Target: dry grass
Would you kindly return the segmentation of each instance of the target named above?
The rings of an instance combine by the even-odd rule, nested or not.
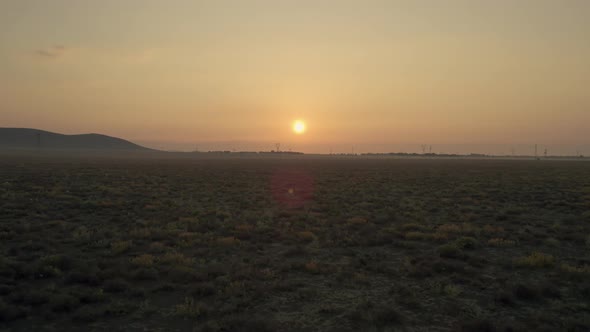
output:
[[[158,261],[163,264],[168,265],[173,265],[188,266],[194,264],[194,258],[189,257],[185,257],[184,254],[177,252],[170,252],[158,257]]]
[[[534,252],[527,256],[515,259],[516,266],[526,267],[541,268],[545,268],[553,266],[555,262],[554,256],[538,252]]]
[[[296,235],[297,239],[303,242],[310,242],[314,240],[315,239],[315,235],[313,232],[309,231],[300,231],[302,232],[297,232]]]
[[[367,223],[367,219],[362,217],[352,217],[346,220],[347,224],[352,225],[362,225]]]
[[[150,267],[154,265],[154,256],[153,256],[149,254],[142,254],[142,255],[135,257],[131,259],[131,263],[136,266],[145,267]]]
[[[428,331],[436,329],[461,330],[535,331],[590,330],[586,319],[590,272],[587,259],[590,224],[580,218],[588,208],[586,196],[590,169],[586,162],[449,159],[338,158],[298,159],[269,157],[206,159],[203,152],[189,161],[136,162],[66,163],[16,163],[0,158],[3,179],[0,183],[0,330],[34,330],[46,326],[72,330],[85,326],[116,330],[129,326],[137,330],[252,331]],[[313,197],[302,208],[287,208],[274,201],[271,185],[275,170],[293,166],[313,176]],[[259,316],[264,323],[273,322],[276,314],[278,326],[250,324]],[[115,204],[106,209],[100,204],[106,200]],[[477,324],[462,324],[473,319]]]
[[[570,265],[566,263],[562,263],[559,268],[562,272],[568,275],[568,276],[580,279],[586,279],[590,278],[590,266],[588,265],[578,266],[580,267]]]
[[[116,255],[122,254],[123,253],[127,251],[131,248],[133,244],[132,240],[128,240],[126,241],[116,241],[111,243],[111,252]]]
[[[488,240],[488,245],[494,247],[510,247],[515,246],[516,242],[512,240],[508,240],[503,238],[493,238]]]
[[[232,237],[221,237],[216,239],[216,244],[220,246],[229,247],[239,244],[240,240],[235,237],[231,236]]]

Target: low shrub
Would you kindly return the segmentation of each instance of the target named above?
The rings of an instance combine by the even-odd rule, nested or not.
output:
[[[185,297],[184,302],[180,304],[176,305],[174,313],[176,315],[185,318],[197,318],[205,314],[206,312],[204,304],[196,302],[194,298],[190,297]]]
[[[421,231],[425,229],[426,228],[422,225],[415,223],[408,223],[400,226],[400,230],[407,232],[410,231]]]
[[[534,252],[529,255],[524,257],[518,258],[515,261],[516,265],[521,267],[525,267],[544,268],[553,266],[555,260],[553,256],[539,252]]]
[[[315,237],[314,233],[310,231],[302,231],[297,233],[296,232],[296,237],[299,241],[307,243],[313,241]]]
[[[563,274],[564,273],[567,276],[573,279],[584,280],[590,278],[590,266],[588,265],[584,265],[579,267],[570,265],[566,263],[562,263],[559,268]]]
[[[158,261],[162,264],[167,265],[181,265],[186,266],[194,264],[194,258],[184,256],[182,253],[174,252],[170,252],[158,257]]]
[[[111,252],[115,255],[119,255],[129,250],[132,246],[133,245],[132,240],[129,240],[125,241],[116,241],[111,243]]]
[[[438,252],[440,257],[449,258],[459,258],[464,256],[464,254],[462,251],[462,247],[456,243],[452,242],[439,246],[437,249]]]
[[[150,267],[154,265],[154,256],[153,256],[149,254],[144,254],[139,256],[138,256],[131,259],[131,264],[135,266],[142,267]]]
[[[461,237],[456,240],[453,242],[457,245],[456,246],[462,249],[474,249],[478,246],[478,242],[475,238],[471,237]]]
[[[512,240],[508,240],[503,238],[493,238],[487,241],[489,246],[498,247],[510,247],[515,245],[517,243],[516,242]]]
[[[430,234],[425,233],[417,231],[413,231],[405,234],[404,237],[407,240],[413,240],[415,241],[420,240],[424,240],[430,238]]]

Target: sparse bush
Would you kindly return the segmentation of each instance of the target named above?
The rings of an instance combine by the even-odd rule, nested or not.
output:
[[[488,241],[488,245],[495,247],[510,247],[514,246],[516,242],[512,240],[509,240],[501,238],[493,238],[489,240]]]
[[[166,250],[166,246],[163,243],[159,242],[152,242],[149,247],[150,252],[155,253],[161,253],[165,251]]]
[[[409,223],[401,225],[400,230],[405,231],[403,232],[414,231],[421,231],[425,229],[426,228],[422,225],[414,223]]]
[[[430,234],[425,233],[416,231],[412,232],[409,232],[404,235],[405,239],[410,240],[424,240],[430,238]]]
[[[179,316],[186,318],[197,318],[206,314],[206,308],[204,304],[196,302],[194,298],[190,297],[185,297],[184,302],[180,304],[176,305],[174,313]]]
[[[199,274],[195,270],[188,266],[180,265],[175,265],[168,271],[168,275],[172,281],[177,282],[189,282],[193,281],[198,278]]]
[[[504,233],[504,228],[500,226],[485,225],[483,228],[483,232],[488,235],[498,235]]]
[[[118,255],[123,253],[127,251],[131,248],[133,244],[131,240],[126,240],[128,241],[116,241],[111,243],[111,251],[114,255]]]
[[[190,290],[190,295],[195,296],[193,297],[199,298],[211,296],[216,294],[217,290],[214,284],[210,282],[206,282],[204,283],[200,283],[193,286]]]
[[[462,249],[473,249],[477,247],[478,243],[478,242],[475,238],[471,237],[461,237],[454,241],[454,242],[457,246],[458,247]]]
[[[217,245],[227,247],[235,246],[233,245],[239,244],[239,240],[235,237],[231,236],[232,237],[221,237],[216,240]]]
[[[553,266],[555,259],[554,261],[554,256],[538,252],[534,252],[530,254],[530,255],[516,259],[515,262],[517,266],[525,267],[529,267],[544,268]]]
[[[235,230],[238,232],[246,232],[246,233],[250,232],[254,230],[254,226],[250,224],[240,224],[235,226]]]
[[[447,234],[447,236],[452,237],[460,235],[467,235],[474,236],[479,235],[480,229],[476,226],[472,224],[466,222],[461,224],[445,224],[441,225],[436,229],[437,233]]]
[[[158,260],[161,264],[168,265],[179,265],[188,266],[194,264],[194,258],[184,256],[182,253],[174,252],[169,252],[159,257]]]
[[[304,256],[308,254],[308,253],[307,249],[303,246],[299,245],[297,245],[287,249],[283,254],[284,257],[295,257]]]
[[[145,254],[138,256],[131,259],[131,263],[135,266],[144,267],[149,267],[153,266],[154,262],[154,256],[153,256],[149,254]]]
[[[456,297],[463,292],[462,291],[460,287],[450,284],[446,284],[448,285],[444,285],[441,289],[442,294],[443,294],[446,296],[454,298],[455,297]]]
[[[546,240],[545,238],[544,244],[551,247],[558,247],[560,245],[560,241],[554,238],[547,238]]]
[[[137,228],[139,229],[134,229],[129,233],[131,237],[135,238],[136,239],[149,239],[151,236],[151,232],[149,228]]]
[[[459,233],[461,232],[461,228],[459,225],[455,224],[442,224],[444,225],[440,225],[437,229],[437,232],[442,233],[448,233],[446,234],[453,233]]]
[[[437,232],[432,234],[432,238],[434,241],[441,242],[447,242],[449,239],[449,234],[447,233],[442,233],[437,231]]]
[[[561,272],[565,274],[569,277],[574,279],[583,280],[590,278],[590,266],[588,265],[584,265],[580,267],[573,266],[566,263],[561,263],[560,268]]]
[[[62,271],[68,271],[75,267],[77,263],[77,261],[66,255],[48,255],[50,256],[45,256],[40,259],[39,262],[40,265],[50,267],[54,267]]]
[[[453,243],[449,243],[438,247],[438,250],[440,257],[451,258],[457,258],[462,256],[463,254],[460,248],[457,244]]]
[[[315,236],[313,232],[309,231],[301,231],[303,232],[298,232],[296,235],[297,239],[301,241],[302,242],[310,242],[314,240]]]
[[[348,219],[347,219],[346,223],[350,225],[362,225],[367,223],[367,219],[362,217],[352,217]]]

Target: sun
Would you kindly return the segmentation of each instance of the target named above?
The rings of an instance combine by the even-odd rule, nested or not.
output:
[[[306,130],[306,126],[304,122],[300,120],[298,120],[293,123],[293,131],[297,134],[303,134],[305,131]]]

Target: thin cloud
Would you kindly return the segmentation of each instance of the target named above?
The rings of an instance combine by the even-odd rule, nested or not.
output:
[[[62,45],[56,45],[51,47],[43,49],[39,49],[34,52],[37,55],[43,57],[51,58],[55,58],[60,56],[64,54],[66,50],[66,47]]]

